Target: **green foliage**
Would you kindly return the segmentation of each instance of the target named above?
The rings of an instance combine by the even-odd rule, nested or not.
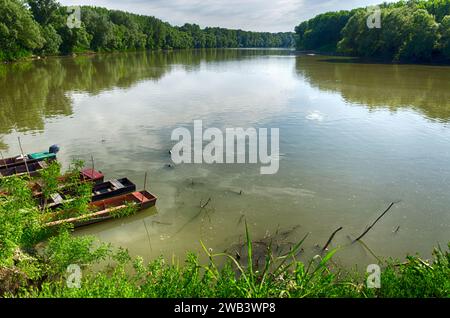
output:
[[[42,48],[44,41],[40,31],[39,24],[34,21],[31,14],[20,0],[0,0],[0,60],[11,60],[21,58],[30,55],[33,50]]]
[[[443,18],[440,28],[440,32],[442,37],[441,40],[441,48],[443,52],[443,53],[447,59],[450,59],[450,15],[448,15]]]
[[[25,178],[11,177],[2,180],[2,189],[9,194],[0,198],[0,267],[14,264],[14,255],[19,247],[29,247],[35,243],[35,234],[40,230],[39,223],[39,211],[36,207],[33,199],[31,191],[28,186],[28,182]]]
[[[344,54],[363,57],[378,58],[393,61],[403,61],[424,62],[435,60],[449,59],[448,50],[448,19],[444,18],[450,13],[450,0],[412,0],[380,5],[381,11],[381,28],[368,29],[367,20],[372,12],[362,8],[349,11],[334,12],[323,14],[303,23],[296,27],[297,49],[304,50],[312,50],[332,52],[336,51]]]
[[[252,262],[248,262],[247,267],[228,254],[212,254],[205,249],[210,261],[202,266],[196,254],[188,253],[185,264],[169,263],[161,258],[144,265],[142,258],[131,259],[126,251],[121,250],[111,257],[116,263],[107,269],[94,273],[84,273],[80,288],[67,288],[64,279],[54,279],[45,281],[39,289],[32,287],[21,291],[19,297],[39,297],[114,298],[118,297],[173,298],[190,298],[209,297],[230,298],[289,297],[293,298],[316,297],[410,297],[446,297],[450,296],[449,253],[436,249],[434,262],[429,264],[417,257],[408,257],[408,261],[400,265],[393,261],[388,262],[382,272],[380,289],[368,289],[362,276],[341,275],[336,269],[331,270],[329,263],[336,250],[322,257],[317,255],[306,265],[293,258],[302,241],[286,255],[276,258],[268,251],[264,269],[254,268]],[[74,257],[69,260],[64,257],[58,262],[60,272],[64,270],[66,265],[74,261],[83,261]],[[218,257],[225,257],[229,259],[221,268],[214,260]],[[252,254],[252,244],[247,230],[247,242],[248,256]],[[87,252],[87,261],[95,262],[95,253]],[[104,259],[108,253],[97,251],[98,259]],[[62,236],[57,240],[61,240],[64,245],[70,236]],[[74,250],[87,251],[88,244]],[[66,249],[56,249],[62,251]]]
[[[53,161],[48,167],[40,172],[41,182],[41,190],[45,201],[49,200],[51,195],[57,192],[59,184],[59,179],[61,171],[61,165],[57,161]]]
[[[248,32],[240,30],[232,30],[220,28],[208,28],[202,29],[197,25],[186,24],[181,27],[174,27],[154,17],[138,15],[120,11],[88,6],[81,7],[81,28],[70,28],[66,25],[68,14],[65,7],[60,6],[55,0],[28,0],[29,10],[18,0],[0,0],[0,60],[12,60],[27,56],[33,52],[40,54],[49,55],[61,53],[65,54],[80,53],[92,51],[101,52],[142,50],[147,49],[157,50],[164,49],[261,47],[293,47],[293,34],[289,32],[283,33],[272,33]]]
[[[62,43],[62,39],[61,37],[57,32],[52,25],[47,25],[42,28],[42,34],[45,40],[45,43],[43,47],[40,51],[41,54],[46,55],[56,55],[60,53],[59,49]]]
[[[74,28],[72,29],[65,26],[59,29],[59,34],[62,39],[62,43],[60,47],[60,51],[64,54],[79,53],[87,52],[89,50],[92,37],[92,35],[88,33],[83,25],[81,28]]]
[[[319,15],[303,23],[296,27],[297,39],[297,48],[301,50],[315,50],[329,52],[335,52],[337,44],[341,37],[340,33],[342,29],[346,24],[351,16],[351,12],[347,11],[340,11],[338,12],[330,12]]]
[[[95,248],[94,246],[95,238],[90,236],[80,237],[72,237],[67,230],[62,230],[57,236],[50,238],[43,254],[43,258],[47,267],[47,273],[53,276],[63,274],[69,265],[76,264],[84,268],[91,264],[96,263],[105,259],[111,254],[110,246],[106,244],[101,244]]]
[[[421,9],[413,11],[409,20],[409,24],[403,28],[408,28],[407,33],[407,37],[404,41],[400,49],[398,57],[399,60],[420,61],[429,61],[432,57],[432,52],[436,44],[438,37],[438,32],[439,25],[435,22],[434,17],[425,10]]]
[[[434,260],[430,262],[422,260],[419,256],[408,256],[406,263],[397,264],[398,262],[391,261],[383,271],[381,278],[381,289],[377,290],[366,290],[365,293],[370,296],[390,298],[394,297],[409,298],[446,298],[450,297],[450,255],[449,251],[444,251],[440,248],[436,248],[433,253]]]
[[[57,11],[60,7],[59,3],[54,0],[26,0],[29,6],[35,20],[40,24],[44,26],[48,25],[49,23],[54,22]]]
[[[126,202],[125,207],[119,209],[112,212],[111,215],[115,218],[121,218],[133,215],[138,211],[138,206],[136,203],[132,202]]]

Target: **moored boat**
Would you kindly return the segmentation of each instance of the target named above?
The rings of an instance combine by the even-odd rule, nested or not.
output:
[[[105,199],[117,196],[119,195],[131,193],[136,191],[136,185],[127,178],[123,178],[119,179],[116,179],[101,183],[94,186],[92,192],[92,202],[94,202]]]
[[[104,176],[101,172],[96,170],[92,168],[85,168],[80,172],[82,180],[94,182],[96,184],[103,183],[104,181]]]
[[[79,177],[82,182],[90,182],[94,183],[94,185],[100,181],[103,182],[105,176],[100,172],[90,168],[82,170]],[[37,180],[30,183],[30,187],[33,192],[33,197],[37,198],[42,197],[42,184],[40,180]],[[58,177],[58,181],[62,183],[58,188],[58,192],[64,192],[66,187],[68,186],[63,183],[67,181],[68,177],[67,175]],[[83,171],[86,171],[89,170],[88,173],[84,173]]]
[[[0,169],[0,178],[14,176],[19,176],[28,175],[31,177],[33,177],[38,175],[40,170],[44,169],[47,167],[47,163],[44,161],[36,161],[38,162],[33,162],[14,166]]]
[[[118,212],[123,209],[127,208],[128,204],[134,204],[137,211],[140,211],[151,207],[155,205],[157,197],[145,190],[142,191],[135,192],[118,196],[111,198],[93,202],[89,205],[93,212],[80,216],[71,217],[46,223],[46,227],[51,227],[70,223],[74,225],[74,227],[79,227],[105,221],[115,217],[115,212]]]
[[[48,160],[49,161],[56,160],[56,155],[59,151],[59,147],[55,145],[50,147],[48,152],[40,152],[28,154],[24,156],[20,155],[14,157],[6,158],[0,158],[0,170],[17,166],[25,165],[25,160],[27,164],[31,164],[36,162]]]
[[[127,178],[122,178],[120,179],[116,179],[95,185],[94,185],[92,189],[91,202],[94,202],[114,197],[125,194],[131,193],[136,191],[136,185]],[[61,191],[61,193],[56,193],[50,197],[48,201],[45,204],[47,208],[55,209],[61,206],[66,202],[70,200],[71,195],[70,191]],[[40,201],[40,205],[43,206],[44,204],[44,200],[41,193]]]

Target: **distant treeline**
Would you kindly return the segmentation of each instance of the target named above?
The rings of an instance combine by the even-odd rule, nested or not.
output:
[[[349,11],[331,12],[319,15],[302,23],[295,28],[296,34],[296,49],[301,50],[312,50],[322,52],[336,52],[354,56],[376,58],[393,61],[409,61],[418,62],[441,61],[450,61],[450,0],[413,0],[394,3],[385,3],[380,5],[381,13],[381,28],[368,28],[367,19],[375,12],[363,7]]]
[[[196,24],[186,24],[181,27],[175,27],[154,17],[134,14],[102,8],[85,6],[81,6],[81,26],[76,28],[69,28],[67,24],[69,14],[67,9],[54,0],[0,0],[0,60],[14,60],[34,54],[39,55],[52,55],[78,53],[93,51],[97,52],[126,51],[148,49],[152,50],[165,49],[258,47],[262,48],[273,47],[294,47],[294,34],[289,32],[283,33],[273,33],[251,32],[218,28],[208,28],[202,29]]]

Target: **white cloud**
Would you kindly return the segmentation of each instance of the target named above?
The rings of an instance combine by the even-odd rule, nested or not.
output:
[[[181,25],[187,22],[199,24],[201,27],[214,26],[255,31],[266,31],[270,32],[287,31],[293,31],[295,26],[301,22],[321,13],[328,11],[344,10],[382,3],[382,0],[253,0],[210,0],[206,1],[194,0],[69,0],[59,0],[64,5],[90,5],[122,10],[142,14],[154,16],[175,25]]]

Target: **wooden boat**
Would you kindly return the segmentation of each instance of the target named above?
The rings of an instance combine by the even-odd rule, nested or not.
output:
[[[131,193],[136,191],[136,185],[127,178],[122,178],[120,179],[116,179],[101,183],[93,186],[91,198],[91,202],[94,202],[114,197],[125,194]],[[68,191],[62,191],[62,193],[55,193],[46,203],[46,207],[53,209],[57,208],[61,206],[70,199],[66,198],[71,196]],[[41,193],[40,199],[40,205],[43,206],[44,204],[44,200]]]
[[[84,182],[91,182],[95,184],[97,182],[104,179],[104,175],[100,172],[89,168],[84,170],[80,173],[80,180]],[[39,179],[35,181],[31,181],[29,185],[33,192],[33,197],[40,199],[39,198],[43,196],[42,189],[42,183]],[[63,194],[65,190],[64,190],[67,185],[64,185],[64,182],[67,181],[68,176],[61,176],[57,178],[61,184],[58,188],[58,192],[63,192]],[[90,170],[87,174],[82,172],[86,170]],[[91,179],[94,178],[96,179]]]
[[[11,167],[0,169],[0,178],[4,177],[15,176],[29,175],[33,177],[39,174],[39,171],[46,168],[48,164],[44,161],[36,161],[38,162],[33,162],[25,164],[13,166]]]
[[[127,178],[122,178],[120,179],[116,179],[95,185],[94,185],[92,193],[92,202],[94,202],[113,197],[120,195],[125,194],[131,193],[136,191],[136,185]]]
[[[135,203],[138,210],[139,211],[149,208],[155,205],[157,197],[145,190],[141,191],[118,196],[100,201],[92,202],[90,206],[93,212],[85,215],[73,217],[46,223],[46,227],[51,227],[70,223],[74,225],[75,228],[100,222],[114,218],[114,212],[127,207],[127,204],[131,203]]]
[[[82,180],[94,182],[96,184],[103,183],[104,181],[104,176],[101,172],[97,171],[92,168],[86,168],[81,171],[81,176]]]
[[[26,159],[27,164],[31,164],[36,162],[50,160],[48,161],[56,160],[56,151],[51,148],[49,149],[52,151],[46,152],[40,152],[28,154],[24,156],[20,155],[14,157],[6,158],[1,158],[0,161],[0,169],[11,168],[17,166],[24,165]]]

